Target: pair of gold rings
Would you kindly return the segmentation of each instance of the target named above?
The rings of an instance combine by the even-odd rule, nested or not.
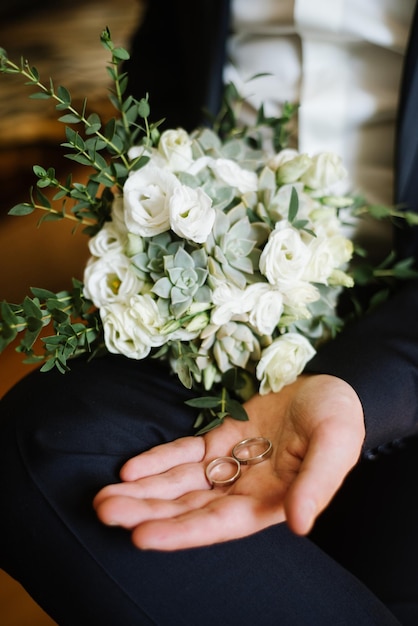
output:
[[[264,437],[255,437],[240,441],[233,447],[231,456],[225,456],[217,457],[208,464],[205,471],[208,482],[214,487],[224,487],[233,484],[241,476],[241,466],[257,464],[265,460],[271,456],[273,448],[272,442],[268,439]]]

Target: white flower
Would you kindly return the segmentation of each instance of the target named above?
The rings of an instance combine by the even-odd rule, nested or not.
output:
[[[169,202],[175,188],[180,185],[176,176],[167,170],[156,167],[152,164],[148,164],[130,175],[124,184],[124,199],[125,219],[128,230],[135,234],[148,237],[160,234],[170,229],[170,221]]]
[[[334,254],[328,239],[321,237],[317,237],[312,239],[309,245],[311,256],[309,263],[306,267],[303,277],[305,280],[316,283],[326,284],[329,277],[332,271],[336,266]]]
[[[252,303],[246,299],[246,291],[231,283],[218,281],[212,293],[212,299],[215,306],[212,312],[211,319],[212,324],[219,327],[227,323],[233,319],[242,319],[244,322],[248,317],[241,317],[250,310]]]
[[[299,280],[288,286],[287,290],[283,295],[283,301],[286,307],[292,308],[295,312],[299,311],[298,315],[305,317],[307,316],[306,309],[307,304],[314,302],[320,298],[320,292],[316,286],[305,280]]]
[[[314,355],[315,351],[307,339],[302,335],[295,333],[287,333],[274,340],[273,343],[262,351],[262,355],[256,369],[256,373],[257,379],[261,381],[260,388],[260,394],[263,395],[271,391],[276,392],[280,391],[286,384],[292,383],[303,370],[306,364]]]
[[[265,283],[257,283],[249,286],[246,290],[246,296],[252,304],[249,315],[249,322],[258,334],[270,336],[278,325],[283,311],[283,298],[280,292],[269,285]]]
[[[275,171],[281,166],[285,163],[292,160],[298,156],[299,156],[299,152],[295,149],[286,148],[280,151],[270,158],[268,159],[267,164],[268,167]]]
[[[88,242],[89,249],[91,254],[96,257],[100,257],[113,252],[121,254],[123,253],[125,238],[121,234],[119,230],[113,221],[109,222],[106,222],[101,229]]]
[[[310,166],[305,173],[301,176],[301,180],[311,189],[325,191],[329,189],[334,185],[346,179],[347,177],[347,172],[343,165],[340,157],[333,153],[326,152],[314,156]]]
[[[215,307],[212,312],[211,323],[219,327],[231,321],[248,322],[259,335],[271,335],[279,322],[283,309],[283,298],[280,292],[273,288],[267,283],[254,283],[243,289],[227,283],[219,283],[213,292],[213,300]]]
[[[84,274],[84,294],[93,302],[95,306],[99,308],[109,303],[128,300],[128,298],[141,290],[143,284],[134,271],[129,260],[125,255],[116,253],[110,253],[100,257],[91,257],[86,266]]]
[[[217,179],[221,182],[229,186],[234,187],[242,194],[253,191],[256,191],[258,186],[258,181],[256,173],[242,168],[233,160],[223,158],[219,158],[214,160],[210,163],[210,167]]]
[[[147,357],[153,347],[159,347],[165,342],[165,338],[160,334],[160,328],[164,322],[159,313],[156,302],[147,294],[133,296],[128,305],[120,303],[111,303],[101,308],[100,313],[103,324],[106,347],[110,352],[124,355],[130,358],[139,360]]]
[[[174,172],[187,170],[193,161],[192,150],[192,142],[190,137],[184,129],[178,128],[180,129],[170,129],[163,132],[159,140],[158,149],[159,153],[165,158],[168,169]]]
[[[302,239],[299,231],[291,226],[286,220],[277,223],[268,240],[261,255],[259,264],[260,270],[267,278],[270,283],[284,292],[301,279],[310,259],[311,254],[309,248]]]
[[[213,207],[211,198],[200,188],[194,189],[185,185],[180,185],[175,188],[169,201],[169,208],[170,224],[173,231],[180,237],[199,243],[204,243],[212,230],[215,219],[216,213]]]
[[[277,175],[278,181],[282,184],[289,184],[300,180],[303,175],[311,166],[313,160],[306,154],[299,154],[292,159],[287,160],[281,163],[277,169]]]

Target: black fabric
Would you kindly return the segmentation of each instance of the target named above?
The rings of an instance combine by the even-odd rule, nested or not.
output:
[[[142,98],[148,92],[150,99],[152,121],[165,119],[163,126],[171,128],[179,126],[191,130],[206,122],[219,111],[222,94],[222,70],[225,58],[225,45],[229,24],[230,0],[150,0],[147,4],[145,16],[141,27],[133,38],[131,48],[131,60],[125,65],[129,75],[129,90],[135,97]]]
[[[184,406],[185,390],[158,365],[110,356],[96,361],[94,367],[82,361],[75,362],[70,374],[31,374],[3,399],[0,427],[0,488],[2,495],[2,514],[0,518],[0,565],[18,579],[53,618],[62,626],[175,624],[208,626],[217,623],[233,626],[261,623],[267,625],[382,626],[400,623],[371,592],[308,539],[295,537],[283,523],[249,538],[211,547],[168,554],[134,549],[125,530],[102,527],[95,517],[91,504],[93,496],[101,486],[117,479],[120,466],[130,456],[150,446],[191,432],[192,416]],[[416,610],[416,599],[412,593],[408,599]],[[30,406],[42,407],[42,411],[31,411]],[[388,576],[403,574],[396,570]]]

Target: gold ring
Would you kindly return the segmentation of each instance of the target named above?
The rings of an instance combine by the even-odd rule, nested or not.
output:
[[[233,457],[225,456],[224,456],[213,459],[207,466],[205,470],[206,477],[209,483],[214,487],[224,487],[233,484],[239,477],[241,473],[241,466],[239,461]]]
[[[245,465],[257,464],[267,459],[272,454],[273,446],[271,441],[264,437],[255,437],[247,439],[241,441],[235,445],[232,451],[232,455],[240,464]]]

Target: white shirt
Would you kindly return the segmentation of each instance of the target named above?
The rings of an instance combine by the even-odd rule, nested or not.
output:
[[[234,82],[241,94],[248,98],[251,105],[256,108],[263,102],[267,114],[279,114],[283,101],[300,102],[298,116],[298,146],[300,151],[312,154],[322,151],[333,151],[341,156],[348,170],[354,190],[366,194],[370,201],[391,203],[393,199],[393,160],[396,114],[403,61],[415,0],[233,0],[233,32],[229,44],[230,65],[226,69],[225,78]],[[248,82],[249,78],[262,71],[272,75]]]

